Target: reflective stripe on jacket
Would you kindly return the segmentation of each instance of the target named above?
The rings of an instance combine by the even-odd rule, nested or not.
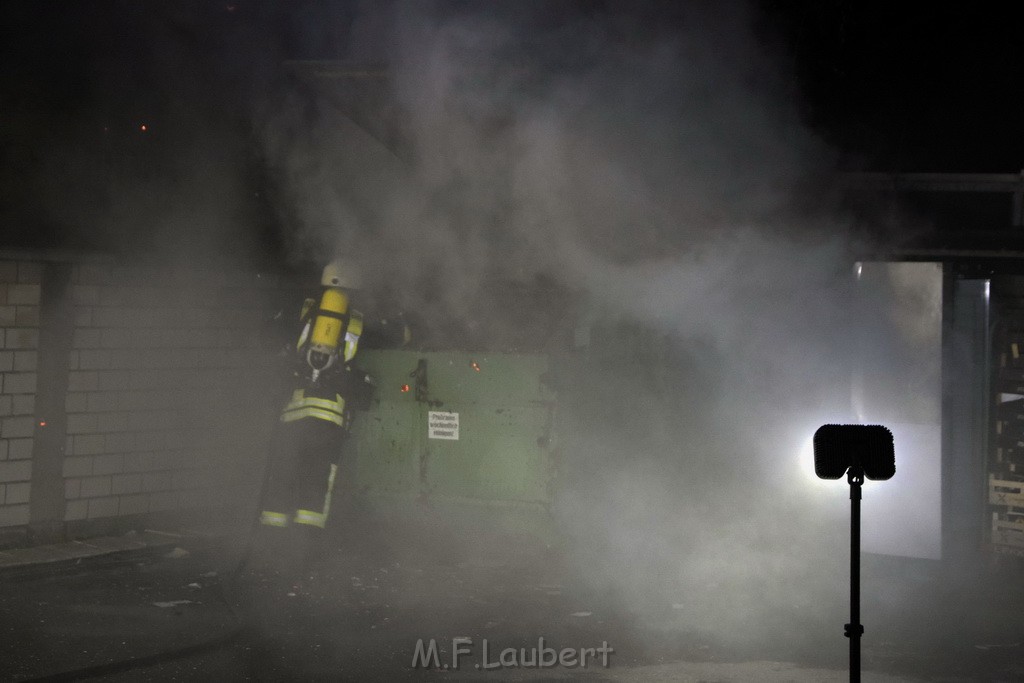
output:
[[[282,411],[280,419],[283,422],[291,422],[306,418],[314,418],[326,420],[342,427],[346,427],[344,411],[345,402],[340,394],[335,394],[335,400],[323,398],[307,397],[304,389],[298,389],[293,392],[291,399]]]

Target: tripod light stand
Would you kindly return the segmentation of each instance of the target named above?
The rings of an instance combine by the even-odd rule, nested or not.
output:
[[[875,425],[823,425],[816,431],[813,438],[815,465],[815,473],[819,478],[836,480],[846,474],[850,488],[851,510],[851,551],[850,566],[851,584],[850,589],[851,611],[850,623],[845,624],[845,636],[849,638],[850,668],[850,683],[860,682],[860,641],[864,628],[860,623],[860,515],[861,489],[864,479],[887,480],[895,474],[894,444],[891,432],[886,427]]]

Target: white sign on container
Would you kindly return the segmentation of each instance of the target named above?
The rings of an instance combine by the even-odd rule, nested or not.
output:
[[[428,438],[434,439],[459,440],[459,414],[454,412],[428,411]]]

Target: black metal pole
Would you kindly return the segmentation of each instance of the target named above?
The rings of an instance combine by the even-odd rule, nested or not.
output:
[[[845,624],[845,636],[849,638],[850,679],[851,683],[859,683],[861,679],[860,672],[860,643],[864,628],[860,623],[860,507],[862,495],[861,487],[864,480],[863,469],[858,467],[851,467],[848,473],[848,481],[850,485],[851,513],[850,593],[851,611],[850,623]]]

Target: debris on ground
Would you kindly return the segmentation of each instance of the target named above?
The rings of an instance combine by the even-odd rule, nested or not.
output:
[[[162,608],[169,608],[174,607],[185,604],[193,604],[194,601],[190,600],[175,600],[171,601],[156,602],[152,603],[154,606]]]

